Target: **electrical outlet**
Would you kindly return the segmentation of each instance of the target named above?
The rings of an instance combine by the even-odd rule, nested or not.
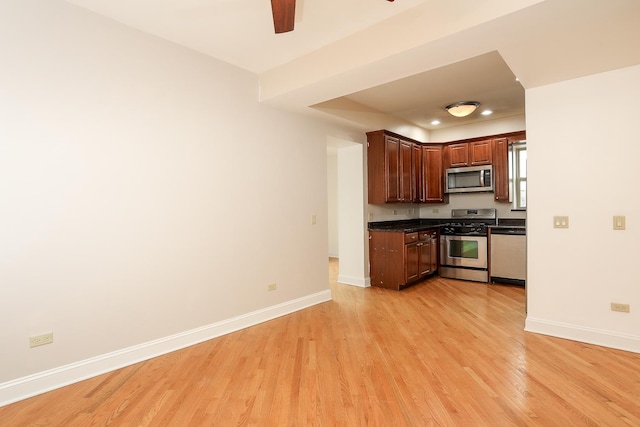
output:
[[[433,208],[432,211],[432,213],[439,213],[439,209],[437,208]]]
[[[314,225],[316,224],[317,220],[317,218],[315,214],[314,213],[311,217],[311,224]]]
[[[374,215],[371,211],[368,215],[368,220],[371,221],[373,220],[374,216]]]
[[[269,285],[268,283],[268,287],[267,290],[270,291],[274,291],[278,288],[277,287],[276,283],[270,283]]]
[[[30,346],[31,348],[44,345],[53,343],[53,334],[54,333],[50,332],[44,334],[32,336],[29,338]]]
[[[392,215],[397,215],[398,214],[398,210],[397,209],[393,209],[392,213],[394,214]]]
[[[567,216],[554,216],[553,218],[554,224],[554,228],[569,228],[569,217]]]
[[[614,303],[612,301],[611,306],[611,311],[629,313],[630,311],[630,304]]]

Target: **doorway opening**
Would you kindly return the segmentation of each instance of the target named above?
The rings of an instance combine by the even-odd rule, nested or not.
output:
[[[329,247],[329,257],[339,259],[339,268],[337,282],[362,287],[369,286],[368,268],[366,254],[366,225],[364,203],[364,148],[362,144],[331,137],[329,137],[327,143],[328,215]]]

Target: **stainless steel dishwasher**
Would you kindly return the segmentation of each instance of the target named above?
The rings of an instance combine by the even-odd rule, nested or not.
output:
[[[524,227],[496,227],[490,229],[490,281],[506,283],[525,286],[526,278],[526,232]]]

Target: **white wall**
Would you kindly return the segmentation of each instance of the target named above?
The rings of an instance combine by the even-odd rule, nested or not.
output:
[[[525,130],[526,125],[525,116],[515,116],[491,120],[485,120],[480,122],[457,126],[431,131],[431,142],[447,142],[505,133]]]
[[[328,205],[328,216],[327,220],[328,230],[328,257],[339,257],[339,245],[338,238],[339,234],[338,225],[338,172],[337,168],[338,156],[338,148],[331,146],[327,146],[327,183]]]
[[[63,366],[169,337],[251,313],[295,301],[293,308],[329,299],[327,261],[327,179],[326,148],[327,130],[323,124],[257,103],[258,80],[255,75],[122,26],[59,1],[20,0],[3,3],[0,25],[0,183],[0,301],[4,302],[0,315],[0,403],[78,378],[62,375]],[[54,333],[54,344],[29,349],[28,336],[49,331]],[[53,369],[58,376],[45,384],[25,384],[21,379]],[[277,292],[267,292],[267,283],[277,282]],[[132,361],[121,354],[117,364]],[[113,368],[108,362],[94,369]],[[96,373],[86,368],[79,376]],[[317,224],[312,226],[311,215],[317,215]]]
[[[640,235],[640,201],[636,184],[640,181],[640,168],[636,165],[640,154],[637,124],[639,109],[635,106],[640,96],[640,66],[636,66],[528,90],[526,94],[528,152],[528,305],[527,330],[540,332],[640,352],[640,280],[638,274],[638,242]],[[569,216],[569,229],[553,229],[553,215]],[[631,314],[617,313],[610,310],[610,302],[630,303]],[[613,231],[613,215],[625,215],[627,230]]]
[[[511,203],[497,203],[494,198],[494,193],[463,193],[461,194],[448,194],[448,204],[437,204],[425,206],[423,205],[420,210],[420,218],[450,218],[452,209],[494,208],[498,218],[526,218],[526,211],[513,211]]]

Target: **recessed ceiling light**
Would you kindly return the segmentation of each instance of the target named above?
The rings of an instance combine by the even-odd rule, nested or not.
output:
[[[490,115],[494,112],[491,110],[485,110],[481,112],[481,115],[486,116]]]
[[[519,78],[517,77],[516,76],[515,81],[519,81]]]
[[[441,122],[438,120],[433,120],[431,123],[431,125],[439,125]]]

